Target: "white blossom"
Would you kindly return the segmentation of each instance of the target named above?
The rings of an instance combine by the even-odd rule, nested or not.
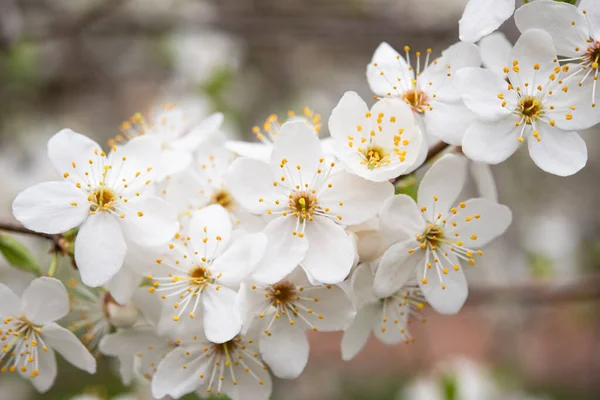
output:
[[[457,74],[464,103],[476,114],[477,119],[467,130],[463,139],[463,152],[470,158],[477,161],[495,164],[505,160],[516,151],[520,144],[527,141],[530,155],[536,164],[545,171],[562,176],[574,174],[587,163],[587,151],[585,143],[574,130],[590,127],[597,122],[598,114],[585,95],[589,82],[581,85],[563,83],[562,74],[569,70],[568,66],[561,67],[557,60],[551,37],[544,31],[533,29],[524,33],[515,44],[505,69],[509,82],[489,70],[478,68],[465,68]]]
[[[455,204],[466,179],[466,158],[454,155],[445,155],[433,165],[423,178],[418,190],[418,203],[407,195],[398,195],[386,201],[380,213],[381,229],[387,237],[395,242],[382,257],[377,268],[374,286],[375,293],[383,297],[389,295],[416,273],[419,286],[428,302],[437,311],[444,314],[455,314],[463,305],[468,293],[467,283],[461,264],[462,260],[475,265],[475,257],[483,255],[481,248],[506,230],[512,219],[511,211],[507,207],[482,198],[477,198]]]
[[[351,292],[357,311],[354,320],[344,333],[341,346],[343,360],[351,360],[363,348],[372,332],[382,343],[390,345],[402,343],[410,343],[414,340],[408,329],[408,325],[411,321],[420,319],[419,313],[425,305],[425,301],[420,290],[416,285],[409,282],[403,282],[394,290],[387,295],[379,296],[373,291],[374,277],[370,264],[360,264],[351,277]]]
[[[262,257],[267,243],[265,235],[261,233],[249,234],[232,240],[232,223],[226,210],[218,205],[211,205],[196,212],[192,217],[187,235],[170,243],[161,257],[156,260],[157,266],[150,277],[154,282],[149,292],[160,294],[162,299],[167,300],[163,314],[164,320],[161,324],[160,333],[166,332],[176,323],[196,325],[194,320],[197,316],[204,321],[205,334],[208,340],[219,343],[232,339],[241,329],[242,325],[235,311],[235,299],[240,282],[252,272]]]
[[[340,169],[332,162],[326,160],[317,137],[312,129],[305,122],[295,121],[284,124],[275,142],[270,164],[247,158],[241,158],[235,161],[230,172],[232,192],[236,200],[250,212],[273,217],[263,231],[269,240],[265,257],[252,275],[254,279],[266,283],[274,283],[284,278],[299,264],[305,269],[311,280],[324,283],[338,283],[344,280],[353,264],[356,252],[353,241],[344,230],[344,226],[363,222],[375,215],[384,200],[393,194],[393,186],[388,182],[371,182]]]
[[[70,130],[62,130],[48,141],[48,155],[55,168],[63,177],[65,181],[40,183],[19,194],[13,204],[13,212],[16,218],[28,228],[36,231],[50,234],[61,233],[79,226],[75,244],[75,259],[83,281],[86,285],[95,287],[104,284],[119,272],[127,251],[126,238],[143,246],[159,245],[168,241],[175,233],[178,226],[175,212],[170,204],[152,195],[147,189],[154,176],[153,164],[158,158],[159,148],[145,138],[137,138],[121,147],[114,147],[110,154],[104,153],[96,142]]]
[[[153,395],[157,398],[161,398],[167,395],[177,398],[196,390],[200,396],[225,394],[233,400],[267,400],[270,396],[272,388],[272,381],[267,368],[260,356],[256,332],[251,331],[244,335],[238,335],[230,340],[223,343],[216,343],[209,341],[200,334],[176,340],[177,346],[160,362],[152,382]]]
[[[519,29],[523,32],[529,29],[541,29],[547,32],[552,38],[558,54],[565,57],[559,61],[564,62],[572,62],[576,64],[568,64],[574,68],[570,74],[560,78],[571,87],[584,84],[587,89],[587,103],[595,107],[597,99],[597,84],[600,68],[600,3],[596,0],[582,0],[578,7],[570,4],[544,0],[540,0],[524,5],[515,14],[515,21]],[[592,124],[600,123],[600,112],[596,109],[594,113],[596,118]]]
[[[388,44],[384,42],[376,49],[371,62],[367,67],[367,79],[372,91],[379,97],[387,97],[398,98],[406,102],[412,109],[416,120],[429,141],[436,137],[452,145],[460,145],[464,131],[473,119],[473,115],[463,103],[455,84],[455,73],[464,67],[478,67],[481,63],[478,47],[472,44],[459,42],[444,50],[441,56],[430,63],[430,57],[432,50],[428,48],[422,70],[421,68],[421,52],[415,52],[416,68],[411,65],[410,46],[404,46],[406,59]],[[421,156],[415,165],[420,165],[425,158],[428,142],[424,141]]]
[[[380,182],[395,178],[413,169],[418,160],[424,139],[416,123],[410,106],[398,99],[381,99],[370,110],[365,102],[354,92],[346,92],[332,113],[329,122],[330,133],[335,142],[336,154],[347,170],[366,179]]]
[[[159,182],[170,176],[186,169],[193,161],[193,152],[207,141],[220,129],[223,122],[223,114],[217,113],[211,115],[202,120],[189,118],[182,110],[173,105],[166,104],[156,110],[151,110],[146,118],[138,112],[128,120],[122,123],[120,128],[123,134],[116,136],[112,144],[143,136],[153,141],[160,149],[160,154],[156,164],[158,170],[156,178]]]
[[[53,278],[43,277],[32,280],[20,300],[6,285],[0,284],[0,318],[2,318],[0,340],[2,347],[0,354],[0,372],[17,371],[21,376],[30,380],[38,391],[45,392],[53,385],[57,372],[56,360],[54,351],[59,352],[63,358],[76,367],[92,374],[96,372],[96,360],[74,334],[54,322],[66,316],[69,310],[69,301],[67,292],[61,282]]]
[[[279,282],[269,285],[254,284],[248,283],[242,284],[237,299],[238,309],[246,329],[250,327],[253,321],[258,318],[262,321],[260,339],[260,353],[275,375],[281,378],[293,379],[299,376],[307,364],[309,353],[309,344],[305,334],[306,330],[333,331],[344,330],[352,320],[355,314],[353,304],[341,288],[335,285],[312,285],[301,268],[296,268],[291,274]]]

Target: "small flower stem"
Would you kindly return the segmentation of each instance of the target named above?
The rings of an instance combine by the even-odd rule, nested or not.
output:
[[[50,267],[48,272],[48,276],[50,277],[54,277],[55,274],[57,269],[58,263],[58,258],[59,256],[57,252],[56,251],[53,255]]]

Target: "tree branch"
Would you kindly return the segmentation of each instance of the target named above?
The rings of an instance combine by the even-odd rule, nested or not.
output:
[[[15,233],[29,235],[43,238],[52,241],[54,246],[55,250],[62,249],[61,239],[61,235],[54,234],[52,235],[33,231],[26,228],[17,222],[7,221],[0,221],[0,231],[12,232]]]

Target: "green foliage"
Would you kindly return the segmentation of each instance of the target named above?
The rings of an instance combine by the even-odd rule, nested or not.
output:
[[[441,383],[443,391],[444,400],[459,400],[458,395],[457,380],[455,376],[447,375],[442,378]]]
[[[418,182],[414,174],[411,174],[405,177],[404,177],[395,184],[395,194],[404,194],[409,196],[417,202],[418,186]]]
[[[555,272],[554,263],[552,259],[547,256],[543,254],[537,253],[528,253],[528,258],[531,275],[536,278],[548,278],[553,276]]]
[[[9,263],[10,264],[18,269],[36,274],[37,276],[41,276],[40,268],[35,258],[29,249],[24,245],[9,235],[1,234],[0,237],[0,251]]]
[[[572,5],[576,5],[577,1],[578,0],[555,0],[556,2],[560,2],[567,3]]]

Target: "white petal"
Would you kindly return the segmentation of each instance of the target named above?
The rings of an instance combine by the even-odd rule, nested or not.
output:
[[[213,204],[193,213],[188,232],[190,237],[190,241],[195,251],[211,260],[216,258],[226,247],[230,241],[233,229],[231,219],[227,211],[221,205]],[[206,242],[203,241],[206,237]]]
[[[407,341],[407,333],[405,332],[407,325],[406,319],[408,318],[404,308],[400,308],[394,305],[388,305],[389,306],[379,308],[375,324],[373,328],[373,333],[378,340],[387,345],[394,345]]]
[[[576,51],[575,48],[586,49],[588,40],[590,35],[587,21],[585,15],[573,5],[551,1],[534,1],[519,8],[515,13],[515,22],[520,31],[524,32],[530,29],[541,29],[549,33],[559,54],[563,56],[574,57],[580,55],[583,51]]]
[[[362,308],[365,304],[373,302],[378,302],[378,298],[373,295],[374,274],[371,268],[370,264],[361,264],[357,266],[350,279],[351,287],[351,297],[356,309]]]
[[[470,110],[474,112],[478,119],[494,121],[511,114],[510,110],[506,107],[502,107],[503,100],[498,97],[508,98],[514,95],[507,90],[507,85],[502,76],[491,71],[480,68],[466,68],[457,72],[456,77],[457,86],[461,92],[462,98],[465,104]]]
[[[480,198],[476,198],[464,202],[465,207],[457,207],[457,213],[448,218],[446,237],[456,237],[463,242],[463,246],[470,249],[478,249],[485,245],[505,232],[512,220],[512,214],[509,208],[486,199]],[[457,226],[452,226],[454,221]],[[459,237],[454,234],[459,232]]]
[[[75,132],[69,129],[63,129],[54,135],[48,142],[48,156],[58,174],[62,176],[66,175],[72,182],[91,183],[92,187],[96,186],[96,179],[100,177],[100,154],[102,151],[101,147],[93,140],[81,134]],[[88,162],[92,160],[92,165]],[[88,172],[87,177],[84,172]]]
[[[318,169],[321,165],[319,162],[324,156],[319,140],[313,126],[303,121],[292,121],[283,124],[279,132],[274,141],[274,145],[271,162],[271,168],[273,176],[284,176],[284,169],[288,171],[288,176],[294,183],[299,184],[300,182],[307,183],[312,181]],[[281,166],[283,158],[287,160],[286,165],[282,168]],[[296,167],[300,166],[299,171]],[[291,185],[292,181],[287,183]]]
[[[390,296],[399,290],[406,284],[408,280],[414,277],[416,267],[423,264],[423,255],[421,251],[416,251],[412,254],[408,251],[418,246],[418,242],[414,239],[409,239],[393,245],[384,253],[379,263],[375,276],[374,285],[373,290],[378,297],[383,298]]]
[[[157,181],[163,181],[166,177],[174,175],[186,169],[192,162],[192,156],[187,152],[183,150],[177,151],[168,148],[162,150],[160,156],[157,177]]]
[[[376,321],[377,315],[381,313],[380,308],[381,308],[377,303],[373,303],[367,305],[360,309],[356,315],[355,319],[349,328],[345,332],[341,344],[342,358],[346,361],[351,360],[365,345],[368,339],[373,326]]]
[[[468,295],[468,288],[466,279],[462,267],[457,271],[453,268],[449,268],[448,274],[443,276],[444,289],[439,279],[438,274],[434,271],[428,274],[428,282],[424,285],[420,279],[418,283],[427,301],[436,312],[446,315],[456,314],[461,309],[465,302]]]
[[[238,384],[233,385],[231,380],[226,379],[223,384],[222,392],[232,400],[267,400],[271,397],[272,387],[272,380],[269,370],[257,365],[259,363],[251,363],[249,366],[253,373],[246,373],[243,367],[237,367],[235,374]],[[206,390],[202,390],[198,393],[205,396]]]
[[[195,352],[190,354],[187,349],[183,347],[179,347],[170,352],[160,363],[152,380],[152,393],[155,398],[162,398],[168,395],[177,398],[193,391],[202,384],[202,379],[199,378],[200,374],[206,376],[209,369],[209,359],[200,356]]]
[[[47,182],[38,184],[27,189],[19,194],[13,202],[13,213],[16,219],[29,229],[36,231],[50,234],[61,233],[79,225],[84,221],[89,212],[89,204],[86,194],[70,182]]]
[[[581,0],[579,5],[579,9],[586,14],[587,18],[588,18],[590,30],[593,37],[597,39],[600,38],[600,4],[595,0]]]
[[[27,319],[38,325],[44,325],[62,318],[69,312],[69,297],[64,286],[59,280],[48,277],[41,277],[32,281],[24,292],[22,298],[22,303],[21,308]]]
[[[147,182],[153,180],[160,167],[160,158],[161,152],[160,141],[148,135],[143,135],[133,139],[124,145],[113,149],[109,156],[109,162],[112,168],[108,173],[106,180],[109,184],[108,186],[113,187],[118,190],[122,190],[126,193],[131,193],[131,197],[137,191],[141,191],[147,186]]]
[[[267,309],[270,303],[265,297],[265,291],[263,287],[251,284],[241,283],[236,299],[236,305],[235,307],[239,315],[239,318],[242,323],[242,333],[245,334],[253,321],[258,315]]]
[[[275,376],[285,379],[295,379],[302,373],[308,361],[309,351],[309,344],[304,331],[296,326],[291,326],[286,320],[280,319],[275,322],[270,330],[271,335],[262,334],[259,342],[260,350],[263,359],[268,365]]]
[[[184,151],[190,153],[194,151],[204,142],[208,141],[221,127],[223,123],[224,117],[222,113],[214,113],[201,121],[193,127],[188,133],[171,143],[171,148],[177,151]]]
[[[123,305],[129,302],[133,294],[140,284],[143,278],[143,277],[127,267],[123,267],[113,278],[104,285],[105,287],[110,293],[114,300]]]
[[[527,83],[533,87],[537,87],[537,85],[546,85],[548,81],[548,77],[554,72],[555,67],[559,66],[557,59],[557,54],[552,41],[552,37],[545,31],[537,29],[529,29],[523,33],[516,43],[512,51],[510,60],[511,64],[518,60],[518,72],[511,68],[508,76],[511,82],[518,82],[520,86]]]
[[[470,162],[469,165],[470,173],[474,180],[477,190],[481,197],[483,197],[495,202],[498,202],[498,194],[493,174],[489,165],[485,163],[475,162]]]
[[[463,136],[465,131],[475,118],[473,113],[460,99],[455,102],[451,102],[433,101],[431,105],[433,109],[425,113],[425,122],[427,131],[431,133],[436,137],[449,144],[457,146],[461,145]]]
[[[580,82],[586,72],[583,72],[569,81],[568,88],[568,92],[557,92],[552,100],[551,104],[554,108],[545,107],[544,116],[549,120],[553,120],[556,127],[562,130],[575,130],[586,129],[592,127],[600,122],[600,113],[596,105],[592,99],[593,86],[599,84],[590,75],[584,82]]]
[[[42,328],[42,337],[45,343],[51,348],[59,352],[64,359],[76,367],[94,375],[96,371],[96,360],[74,334],[68,330],[54,323],[50,323]]]
[[[461,41],[472,42],[476,42],[482,37],[491,33],[497,29],[505,21],[510,18],[515,9],[515,0],[470,0],[465,8],[463,15],[459,23],[459,36]]]
[[[347,225],[353,225],[362,223],[375,216],[381,207],[384,201],[394,195],[394,188],[392,184],[388,182],[373,182],[364,179],[345,171],[338,171],[330,176],[328,183],[332,186],[329,188],[325,188],[318,199],[319,205],[323,208],[329,208],[328,215],[341,216],[340,223]]]
[[[235,291],[224,286],[209,285],[204,291],[202,295],[202,300],[204,315],[204,325],[206,338],[212,342],[217,343],[223,343],[231,339],[240,332],[242,325],[235,308],[236,295]]]
[[[264,257],[252,274],[252,278],[262,283],[269,284],[277,282],[293,271],[304,258],[309,246],[306,237],[301,238],[297,235],[292,234],[296,229],[296,218],[292,217],[278,217],[269,223],[262,232],[267,236],[268,245]]]
[[[385,236],[391,241],[397,242],[405,240],[409,238],[413,238],[424,231],[427,226],[427,224],[422,214],[414,200],[410,196],[404,195],[396,195],[386,201],[382,207],[380,213],[380,228]]]
[[[518,139],[521,128],[515,126],[515,119],[510,116],[494,122],[479,121],[475,121],[468,129],[463,139],[463,153],[472,160],[492,164],[497,164],[504,161],[508,158],[516,151],[520,144]]]
[[[310,304],[314,312],[307,317],[311,324],[320,331],[339,331],[348,328],[354,319],[356,314],[355,308],[352,302],[346,293],[338,285],[328,285],[315,289],[311,289],[310,296],[319,299],[318,304]],[[318,314],[323,318],[317,318]],[[305,289],[311,286],[304,286]],[[309,318],[314,315],[315,318]]]
[[[21,300],[9,287],[4,284],[0,283],[0,318],[4,319],[5,318],[12,317],[14,318],[20,316],[21,310]]]
[[[510,66],[510,54],[512,50],[512,43],[508,41],[504,34],[500,32],[496,32],[484,37],[480,40],[479,45],[482,62],[485,67],[501,77],[505,76],[504,68]]]
[[[127,238],[140,245],[147,247],[158,246],[164,244],[173,238],[179,227],[175,208],[169,203],[162,199],[152,196],[137,196],[130,199],[124,206],[124,218],[119,219],[123,232]]]
[[[337,144],[346,144],[348,140],[347,136],[357,132],[357,126],[361,126],[366,127],[368,123],[367,121],[366,114],[369,110],[368,106],[358,94],[352,91],[347,91],[342,97],[332,112],[328,122],[329,130],[331,137],[335,140]]]
[[[305,257],[301,264],[304,269],[315,279],[319,282],[333,284],[342,282],[349,275],[354,259],[355,249],[352,241],[343,228],[328,218],[324,217],[317,217],[311,222],[307,223],[305,235],[309,243],[309,247]]]
[[[259,142],[250,142],[233,140],[229,140],[224,144],[227,149],[240,156],[246,157],[257,160],[262,161],[266,163],[270,162],[271,155],[272,151],[272,146]]]
[[[532,137],[528,139],[528,145],[529,153],[536,165],[545,171],[560,176],[567,176],[572,175],[580,170],[586,165],[588,156],[586,144],[576,132],[567,132],[548,126],[544,126],[544,128],[539,130],[541,140],[539,141]]]
[[[419,186],[418,195],[418,204],[422,207],[426,207],[425,215],[429,221],[433,221],[438,213],[446,213],[456,201],[466,181],[466,176],[467,158],[460,156],[449,154],[442,157],[434,163],[424,176]]]
[[[393,82],[406,82],[407,86],[414,78],[414,71],[399,53],[395,50],[386,42],[382,42],[375,51],[371,62],[367,67],[367,80],[372,91],[379,96],[388,96],[388,93],[399,93],[393,87]]]
[[[32,379],[29,378],[29,376],[30,372],[23,373],[19,371],[23,376],[29,379],[38,392],[43,393],[47,392],[53,385],[57,374],[57,365],[54,350],[50,349],[46,352],[39,350],[37,359],[38,365],[39,375]]]
[[[233,288],[237,287],[241,281],[251,274],[264,254],[268,243],[266,235],[262,233],[254,233],[245,235],[235,240],[225,251],[222,255],[215,260],[211,266],[211,272],[216,275],[221,275],[217,280],[219,284],[224,284]]]
[[[160,320],[161,308],[162,306],[160,297],[153,293],[149,293],[147,288],[143,287],[137,287],[131,297],[131,302],[137,306],[147,321],[153,326],[157,326]]]
[[[278,209],[274,201],[285,198],[279,186],[274,186],[274,178],[272,174],[270,166],[264,162],[247,158],[241,158],[234,161],[227,173],[225,180],[232,193],[236,200],[246,209],[252,213],[264,213],[269,209]]]
[[[117,274],[123,263],[125,256],[127,247],[119,224],[114,216],[104,212],[99,212],[89,216],[78,232],[75,243],[75,260],[83,282],[86,286],[97,287],[104,284]]]

